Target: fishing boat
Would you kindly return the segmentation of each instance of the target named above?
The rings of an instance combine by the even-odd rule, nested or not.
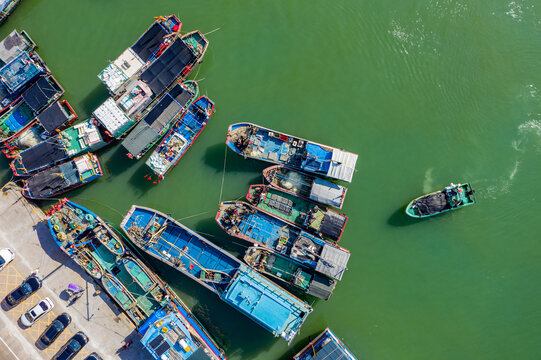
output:
[[[276,279],[292,286],[296,289],[327,301],[333,293],[337,281],[319,274],[306,266],[299,264],[287,257],[264,248],[255,246],[247,249],[243,259],[250,266],[256,270],[274,279]]]
[[[64,100],[55,102],[38,115],[35,121],[17,135],[5,143],[5,147],[1,150],[8,158],[13,159],[17,157],[21,152],[34,146],[50,138],[73,123],[78,118],[73,109],[67,101]]]
[[[264,212],[298,226],[322,238],[333,241],[339,241],[345,228],[348,218],[344,215],[311,201],[292,194],[280,191],[272,187],[265,185],[251,185],[246,197],[249,202]]]
[[[43,61],[38,54],[32,51],[23,51],[2,67],[0,69],[0,95],[1,103],[3,107],[2,112],[13,103],[19,99],[21,94],[28,86],[32,85],[39,76],[48,73],[48,69]]]
[[[300,264],[308,267],[326,276],[340,281],[346,269],[350,255],[349,251],[335,244],[312,235],[291,224],[270,215],[249,204],[239,201],[227,201],[221,203],[216,218],[217,223],[227,234],[269,249],[279,254],[286,256]]]
[[[36,44],[24,30],[20,32],[15,29],[0,42],[0,68],[4,66],[9,63],[23,52],[31,53],[37,48]]]
[[[298,353],[293,358],[293,360],[310,360],[314,359],[337,360],[357,360],[357,358],[352,354],[338,337],[328,328],[319,335]]]
[[[192,103],[198,94],[198,86],[196,81],[187,81],[183,83],[178,83],[155,103],[150,110],[120,144],[128,151],[127,156],[131,158],[139,159],[164,135]]]
[[[451,184],[442,190],[418,197],[409,203],[406,209],[406,214],[412,217],[419,218],[423,218],[458,209],[475,203],[474,191],[468,183],[464,184]]]
[[[83,122],[66,129],[62,131],[57,135],[30,148],[23,151],[11,162],[10,167],[16,176],[28,176],[39,171],[69,159],[89,152],[93,152],[105,146],[111,142],[112,138],[108,136],[101,126],[92,119],[88,119]]]
[[[121,223],[121,227],[135,246],[142,251],[179,271],[216,294],[224,301],[274,334],[290,342],[295,336],[311,311],[311,307],[305,303],[252,270],[235,257],[218,247],[208,240],[169,216],[153,209],[133,205]]]
[[[229,126],[226,143],[232,150],[246,158],[250,158],[287,166],[292,168],[343,181],[351,182],[353,176],[358,155],[353,153],[274,131],[251,123],[238,123]]]
[[[161,180],[178,162],[195,141],[205,127],[214,111],[214,104],[207,96],[202,96],[194,102],[167,134],[147,160],[146,163]]]
[[[110,92],[111,96],[115,97],[124,90],[122,86],[139,73],[147,64],[151,63],[160,56],[171,42],[171,37],[180,31],[182,24],[178,18],[174,15],[155,17],[155,20],[138,39],[117,58],[98,74],[98,78],[100,79]]]
[[[319,177],[286,167],[282,165],[276,165],[263,170],[263,175],[269,184],[273,187],[282,191],[286,192],[326,205],[332,206],[338,208],[342,208],[345,197],[347,192],[347,188]]]
[[[184,360],[199,359],[225,360],[223,353],[188,308],[168,286],[165,282],[130,251],[116,232],[105,221],[89,210],[64,198],[47,212],[49,229],[55,241],[60,248],[95,279],[135,325],[142,336],[158,340],[147,342],[141,341],[156,359],[163,359],[162,355],[169,354],[174,357],[168,358]],[[172,323],[170,327],[164,324],[166,319]],[[167,339],[169,346],[162,344]],[[197,353],[200,357],[191,357]],[[178,344],[184,345],[181,349]]]
[[[22,0],[1,0],[0,3],[0,24],[4,23],[11,14],[19,4]]]
[[[41,199],[53,197],[74,189],[95,180],[103,175],[97,156],[89,153],[72,160],[41,171],[24,180],[22,193],[25,197],[33,199]]]
[[[143,65],[134,66],[137,70],[120,82],[113,92],[113,97],[108,99],[93,112],[93,116],[102,123],[112,136],[116,138],[121,138],[137,124],[150,110],[148,105],[167,91],[171,90],[171,86],[186,78],[196,65],[201,62],[209,43],[204,36],[198,31],[191,32],[180,37],[180,31],[164,35],[159,31],[152,35],[152,44],[159,44],[163,41],[163,45],[157,45],[157,49]]]
[[[20,99],[6,112],[0,116],[0,141],[5,142],[10,140],[18,135],[30,126],[36,121],[36,117],[46,108],[62,96],[64,92],[62,88],[52,76],[47,75],[41,77],[21,95]]]

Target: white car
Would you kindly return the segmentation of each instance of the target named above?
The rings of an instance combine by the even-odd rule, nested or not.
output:
[[[12,250],[8,248],[3,248],[5,249],[0,249],[0,270],[4,269],[10,262],[14,259],[15,255]]]
[[[47,297],[39,302],[39,303],[24,313],[20,318],[21,323],[26,327],[30,327],[38,320],[43,316],[54,308],[54,304],[51,299]]]

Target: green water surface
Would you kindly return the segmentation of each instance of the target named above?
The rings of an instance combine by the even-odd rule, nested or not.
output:
[[[228,124],[236,122],[253,122],[360,154],[357,169],[342,211],[350,217],[340,244],[352,252],[349,268],[329,301],[318,301],[296,340],[289,347],[195,282],[155,261],[149,261],[197,312],[214,336],[225,346],[229,359],[288,359],[312,337],[329,325],[359,358],[376,360],[541,359],[541,249],[539,238],[541,139],[541,1],[526,0],[485,1],[463,0],[362,1],[284,0],[260,1],[25,0],[0,30],[2,38],[14,28],[27,30],[82,120],[86,118],[108,95],[96,75],[148,27],[155,16],[175,13],[183,20],[183,32],[198,29],[209,34],[210,45],[202,65],[192,73],[200,82],[201,91],[215,101],[217,111],[193,147],[161,184],[155,185],[142,178],[148,173],[143,160],[129,160],[118,143],[98,152],[105,176],[68,196],[117,225],[133,203],[168,212],[228,250],[240,255],[246,246],[241,240],[228,238],[213,221],[220,201],[243,197],[251,184],[263,181],[259,172],[268,164],[243,159],[223,147]],[[422,221],[412,221],[402,213],[410,199],[440,188],[451,182],[470,182],[477,191],[477,205]],[[5,158],[0,161],[2,180],[11,178]]]

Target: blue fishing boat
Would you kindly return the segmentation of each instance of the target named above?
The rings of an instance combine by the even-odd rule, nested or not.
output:
[[[32,84],[35,79],[40,75],[49,72],[45,64],[35,52],[23,51],[0,69],[0,97],[3,103],[2,105],[6,106],[18,97],[23,90],[28,86]]]
[[[5,143],[5,147],[1,151],[10,159],[14,159],[23,151],[32,147],[58,134],[59,131],[64,129],[74,122],[78,118],[73,109],[67,101],[64,100],[55,102],[38,115],[35,120],[24,130],[10,140]]]
[[[7,20],[7,19],[19,4],[22,0],[0,0],[0,24],[1,24]]]
[[[46,108],[62,96],[65,92],[55,79],[50,74],[39,78],[34,84],[24,91],[18,101],[7,111],[0,116],[0,141],[5,142],[10,140],[18,135],[23,131],[33,124],[37,116]]]
[[[218,295],[224,301],[250,318],[274,334],[290,342],[298,332],[301,326],[312,310],[310,306],[274,284],[246,266],[238,259],[169,216],[155,210],[134,205],[122,221],[121,226],[132,242],[139,249],[179,271]]]
[[[196,81],[185,81],[187,82],[177,84],[160,98],[158,102],[152,106],[150,110],[135,127],[122,142],[121,144],[128,152],[127,156],[131,158],[139,159],[164,135],[186,110],[192,103],[198,94],[198,86]]]
[[[196,359],[225,360],[223,353],[181,299],[149,268],[130,251],[116,232],[104,221],[89,210],[64,198],[47,213],[49,228],[58,246],[97,281],[136,326],[142,337],[141,341],[155,359],[170,359],[189,360]]]
[[[159,178],[163,179],[165,176],[178,162],[194,142],[205,127],[214,111],[214,104],[207,96],[202,96],[194,102],[168,133],[147,160],[146,163]]]
[[[37,173],[24,180],[24,185],[21,193],[26,197],[33,199],[41,199],[53,197],[74,189],[97,179],[103,175],[97,156],[88,153],[70,161],[48,168]]]
[[[358,155],[353,153],[282,133],[249,123],[238,123],[229,126],[226,143],[232,150],[246,158],[251,158],[287,166],[292,168],[343,181],[351,182],[353,176]]]
[[[17,176],[28,176],[39,171],[69,159],[92,151],[93,152],[109,144],[113,140],[106,133],[101,126],[92,119],[88,119],[80,123],[64,130],[57,135],[30,148],[23,151],[11,162],[10,166],[13,172]]]
[[[350,255],[349,251],[333,243],[324,240],[308,233],[295,226],[268,214],[249,204],[239,201],[227,201],[221,203],[215,220],[223,230],[230,235],[267,248],[290,258],[300,264],[308,267],[330,278],[340,280],[347,269],[347,265]]]
[[[145,63],[139,62],[139,55],[134,55],[134,49],[128,49],[129,56],[124,56],[126,52],[117,60],[122,64],[127,61],[130,73],[119,81],[119,86],[115,85],[112,97],[108,99],[93,112],[93,116],[102,123],[109,133],[116,138],[122,138],[136,124],[144,117],[149,110],[149,104],[159,98],[164,93],[170,90],[171,86],[186,78],[196,65],[201,62],[208,46],[208,41],[198,30],[181,36],[178,30],[165,35],[161,35],[164,29],[156,32],[148,33],[149,39],[145,43],[156,50],[152,53],[145,51],[145,57],[149,56]]]
[[[298,353],[293,358],[293,360],[310,360],[314,359],[335,360],[357,360],[357,358],[351,353],[337,336],[328,328],[319,335]]]

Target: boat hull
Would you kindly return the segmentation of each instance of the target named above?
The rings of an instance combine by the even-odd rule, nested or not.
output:
[[[474,192],[470,185],[468,183],[464,184],[458,184],[456,187],[458,195],[451,199],[457,202],[452,204],[449,200],[447,194],[445,193],[446,189],[430,193],[419,197],[411,201],[407,206],[405,212],[409,216],[415,218],[425,218],[445,213],[452,210],[456,210],[466,206],[472,205],[475,203]],[[424,204],[428,202],[428,206]]]

